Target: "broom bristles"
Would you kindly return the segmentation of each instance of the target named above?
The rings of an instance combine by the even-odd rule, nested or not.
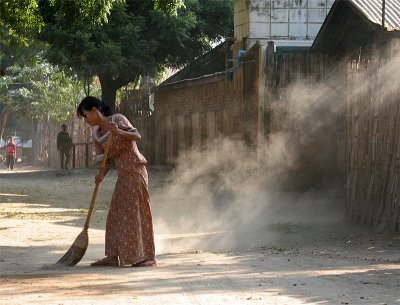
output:
[[[87,230],[83,230],[78,236],[70,248],[64,255],[56,264],[62,264],[66,266],[74,266],[81,260],[85,253],[87,249],[88,245],[88,235]]]

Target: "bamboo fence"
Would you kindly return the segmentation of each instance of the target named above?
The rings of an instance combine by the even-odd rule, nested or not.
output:
[[[347,195],[348,199],[346,213],[349,219],[374,226],[387,231],[400,231],[400,185],[399,180],[400,158],[400,96],[398,80],[386,70],[399,72],[400,64],[394,60],[383,65],[382,61],[363,60],[358,62],[354,61],[349,66],[347,100],[347,146],[346,153],[347,175]]]
[[[400,57],[383,55],[383,52],[377,52],[367,59],[349,53],[347,58],[338,61],[333,58],[317,54],[296,54],[282,55],[275,59],[276,64],[269,90],[273,92],[270,111],[271,120],[269,128],[271,132],[275,132],[288,124],[286,113],[280,113],[279,106],[285,100],[284,93],[286,88],[297,81],[302,79],[314,84],[321,83],[335,87],[338,94],[337,99],[332,99],[331,103],[341,103],[343,98],[345,108],[342,115],[344,119],[338,118],[338,132],[343,120],[346,127],[343,131],[345,137],[343,146],[340,140],[341,136],[337,133],[337,174],[344,173],[346,181],[347,204],[345,213],[348,219],[354,221],[374,226],[385,231],[400,231],[400,92],[400,83],[395,76],[400,70]],[[325,176],[329,171],[324,171]]]
[[[57,137],[61,124],[50,120],[37,124],[34,133],[34,142],[33,158],[35,166],[41,166],[53,168],[60,168],[60,155],[56,147]],[[83,120],[76,118],[75,119],[64,123],[67,125],[67,129],[73,141],[73,148],[70,153],[71,160],[69,166],[69,167],[82,168],[94,166],[96,162],[93,153],[93,145],[91,142],[91,131],[85,124]]]
[[[124,90],[124,96],[119,106],[119,112],[126,116],[131,123],[138,131],[143,138],[137,143],[140,151],[143,154],[150,164],[153,164],[155,156],[154,145],[155,129],[153,112],[150,108],[149,102],[152,97],[148,91],[144,90]]]

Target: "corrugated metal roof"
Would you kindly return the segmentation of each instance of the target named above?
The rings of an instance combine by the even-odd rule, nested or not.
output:
[[[336,0],[333,5],[312,46],[312,50],[324,53],[335,53],[352,52],[360,48],[369,48],[380,39],[400,36],[400,0],[386,0],[385,11],[385,29],[382,28],[382,0]]]
[[[382,23],[382,0],[347,0],[353,4],[372,22],[381,25]],[[400,0],[386,0],[385,5],[385,28],[389,31],[400,30]]]

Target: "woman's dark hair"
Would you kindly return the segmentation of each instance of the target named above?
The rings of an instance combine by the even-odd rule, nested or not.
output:
[[[83,110],[87,111],[91,111],[93,107],[97,108],[104,116],[111,116],[113,113],[112,109],[105,103],[103,102],[99,99],[95,97],[91,96],[86,96],[80,103],[77,108],[77,113],[78,117],[85,117]]]

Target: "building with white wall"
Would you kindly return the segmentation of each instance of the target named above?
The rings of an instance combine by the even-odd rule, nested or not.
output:
[[[234,5],[234,34],[236,42],[245,41],[244,48],[247,49],[257,41],[261,44],[266,45],[268,41],[274,41],[275,46],[299,46],[310,47],[312,44],[329,12],[329,11],[335,0],[235,0]]]

